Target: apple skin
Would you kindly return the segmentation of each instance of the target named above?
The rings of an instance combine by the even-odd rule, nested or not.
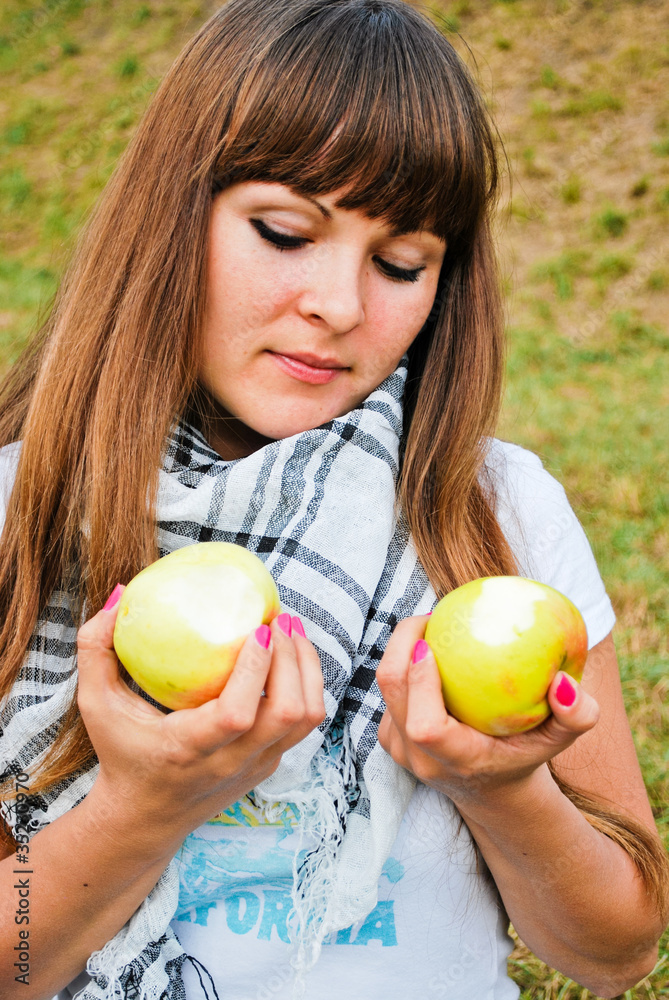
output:
[[[159,703],[171,709],[192,708],[218,696],[225,686],[239,652],[249,633],[263,623],[268,624],[280,611],[280,599],[274,580],[260,558],[242,546],[225,542],[204,542],[185,546],[167,555],[144,569],[130,581],[120,600],[113,640],[118,659],[142,689]]]
[[[532,580],[513,576],[497,576],[474,580],[452,591],[439,601],[426,627],[425,640],[435,656],[441,679],[446,708],[455,718],[489,735],[505,736],[526,731],[542,723],[551,712],[546,695],[555,675],[560,669],[580,682],[588,651],[587,630],[581,614],[572,602],[556,589]]]

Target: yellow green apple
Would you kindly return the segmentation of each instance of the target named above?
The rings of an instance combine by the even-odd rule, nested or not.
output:
[[[457,719],[487,734],[504,736],[529,730],[543,722],[551,712],[546,695],[556,672],[562,670],[580,682],[588,650],[586,626],[579,611],[569,599],[556,589],[532,580],[513,576],[497,576],[474,580],[452,591],[439,601],[426,627],[425,638],[435,657],[440,675],[446,709]]]
[[[160,704],[173,709],[195,707],[219,695],[228,680],[238,654],[248,635],[261,624],[268,624],[280,611],[280,599],[274,580],[260,558],[242,546],[225,542],[204,542],[185,546],[165,556],[143,570],[130,581],[120,600],[113,640],[120,661],[137,684]]]

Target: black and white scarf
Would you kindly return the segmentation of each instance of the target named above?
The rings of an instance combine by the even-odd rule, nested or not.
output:
[[[395,494],[402,423],[402,403],[409,362],[406,354],[394,372],[357,408],[314,429],[272,442],[244,459],[223,461],[194,427],[180,420],[170,437],[160,474],[156,514],[160,555],[199,541],[220,540],[243,545],[261,557],[277,584],[283,610],[299,616],[322,661],[327,721],[284,755],[277,771],[254,791],[254,798],[270,811],[289,802],[300,806],[302,833],[317,837],[320,847],[295,874],[293,896],[297,970],[311,967],[325,935],[361,920],[376,904],[379,878],[413,791],[415,780],[384,752],[376,739],[384,706],[374,673],[396,623],[407,616],[428,613],[437,599],[417,556]],[[64,593],[55,593],[37,625],[23,668],[1,710],[0,772],[28,773],[51,743],[76,686],[76,625],[70,616]],[[78,995],[79,1000],[111,1000],[120,996],[140,1000],[183,1000],[181,968],[187,957],[170,926],[179,899],[178,859],[174,858],[129,922],[87,962],[88,983]],[[19,812],[31,835],[81,802],[94,783],[98,764],[42,794],[21,799]],[[12,830],[16,821],[16,804],[2,803],[2,816]],[[332,738],[343,724],[344,740]]]

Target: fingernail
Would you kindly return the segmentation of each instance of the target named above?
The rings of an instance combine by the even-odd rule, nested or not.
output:
[[[117,584],[108,598],[103,608],[106,611],[112,610],[118,603],[123,593],[123,588],[121,584]]]
[[[414,648],[412,662],[414,664],[424,659],[427,655],[429,647],[425,640],[418,640]]]
[[[563,673],[560,681],[556,690],[556,696],[557,700],[562,706],[567,707],[571,706],[574,702],[576,698],[576,690],[574,686],[568,678],[567,675]]]
[[[292,626],[292,630],[302,637],[305,637],[305,633],[303,625],[300,618],[294,615],[291,619]]]
[[[257,641],[264,649],[268,649],[271,638],[271,631],[268,625],[263,624],[257,628],[255,632],[255,636]]]
[[[432,615],[432,613],[434,612],[431,611],[427,612],[427,615]]]
[[[277,621],[279,627],[287,636],[291,637],[291,616],[287,613],[283,613],[278,616]]]

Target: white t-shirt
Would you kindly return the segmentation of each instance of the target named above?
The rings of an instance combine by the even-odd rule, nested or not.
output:
[[[517,1000],[520,991],[507,974],[507,958],[514,945],[508,934],[508,919],[496,889],[476,875],[473,841],[465,824],[457,835],[459,815],[450,800],[424,785],[417,787],[380,880],[377,906],[362,922],[331,937],[306,980],[306,1000],[404,1000],[415,996],[427,1000]],[[187,1000],[214,995],[203,966],[212,977],[220,997],[229,1000],[291,1000],[292,974],[286,921],[290,909],[293,857],[298,845],[293,811],[288,807],[274,825],[261,820],[251,798],[246,798],[188,835],[181,850],[179,907],[171,926],[193,962],[186,960],[183,969]],[[584,616],[591,649],[610,632],[616,620],[586,537],[559,483],[545,471],[539,458],[523,448],[494,439],[487,462],[498,490],[498,519],[525,576],[553,586],[571,599]],[[18,454],[16,445],[0,451],[0,482],[7,493]],[[83,975],[58,995],[57,1000],[68,1000],[87,979]],[[0,528],[5,515],[0,489]]]
[[[378,904],[365,920],[328,940],[314,969],[307,975],[307,1000],[365,1000],[374,997],[401,1000],[411,997],[457,1000],[517,1000],[520,990],[507,974],[507,958],[514,945],[508,932],[508,920],[497,891],[476,875],[472,838],[465,825],[456,837],[459,814],[449,799],[420,784],[415,792],[380,880]],[[261,821],[248,798],[190,834],[181,850],[181,883],[179,909],[171,925],[188,954],[207,969],[225,1000],[291,1000],[292,978],[286,920],[291,906],[292,862],[297,840],[290,808],[274,827]],[[588,542],[560,484],[546,472],[537,456],[518,446],[494,440],[487,461],[498,491],[498,519],[525,576],[551,585],[569,597],[584,615],[591,648],[610,632],[616,620]],[[183,965],[188,1000],[203,996],[194,963]]]

